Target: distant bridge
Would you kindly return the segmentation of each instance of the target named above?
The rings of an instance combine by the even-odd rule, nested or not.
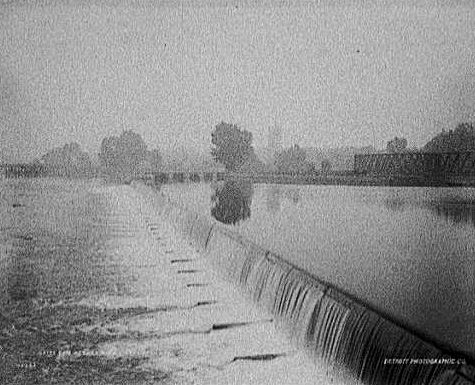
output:
[[[475,152],[459,152],[437,153],[410,152],[405,153],[383,154],[363,154],[355,155],[354,162],[354,171],[359,174],[382,174],[390,176],[393,175],[412,175],[432,177],[436,177],[466,175],[475,176]]]
[[[26,177],[35,177],[42,176],[45,172],[43,165],[38,164],[23,163],[25,164],[0,164],[0,171],[1,175],[9,178]]]
[[[151,181],[156,184],[159,183],[165,184],[166,183],[176,183],[199,182],[213,182],[220,181],[224,180],[225,174],[224,172],[212,171],[202,171],[198,172],[190,171],[164,171],[156,173],[148,173],[145,175],[145,179]]]

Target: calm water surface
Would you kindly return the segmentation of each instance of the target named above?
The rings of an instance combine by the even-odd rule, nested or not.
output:
[[[374,308],[440,343],[475,357],[475,189],[461,188],[424,188],[273,185],[228,182],[218,184],[179,184],[162,186],[161,191],[171,197],[239,232],[328,282],[368,303]]]

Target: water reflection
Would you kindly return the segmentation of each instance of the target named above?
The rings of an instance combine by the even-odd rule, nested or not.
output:
[[[280,212],[281,208],[282,188],[278,185],[265,185],[266,191],[265,189],[266,197],[266,206],[268,211],[273,214]]]
[[[295,188],[294,187],[288,188],[289,187],[284,188],[280,185],[265,185],[265,191],[266,207],[268,211],[273,214],[279,213],[282,209],[282,198],[291,202],[295,205],[297,205],[301,199],[301,190],[299,187]]]
[[[444,200],[438,201],[430,202],[428,206],[437,216],[441,217],[450,222],[458,224],[468,224],[475,227],[475,202],[470,200]]]
[[[226,224],[236,224],[241,221],[245,220],[251,216],[251,207],[253,191],[252,183],[247,181],[227,180],[221,187],[217,187],[211,199],[212,203],[211,214],[216,220]]]
[[[434,214],[448,222],[458,224],[467,224],[475,227],[475,200],[465,199],[458,197],[448,197],[440,199],[436,199],[421,201],[412,201],[409,199],[404,199],[398,196],[392,196],[384,201],[385,207],[395,212],[401,212],[411,207],[422,207],[428,209]]]
[[[300,201],[300,191],[302,191],[298,188],[294,188],[287,191],[286,192],[285,197],[289,200],[296,204]]]
[[[385,206],[392,211],[402,212],[406,209],[407,203],[405,200],[399,197],[392,197],[385,200]]]

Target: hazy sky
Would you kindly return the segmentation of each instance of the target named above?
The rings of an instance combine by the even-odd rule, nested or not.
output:
[[[235,123],[253,133],[256,146],[266,144],[268,127],[276,122],[283,128],[284,144],[298,143],[307,146],[383,145],[395,135],[407,137],[410,146],[420,146],[443,128],[452,128],[460,121],[475,120],[475,6],[455,2],[451,6],[436,7],[419,2],[417,6],[366,5],[355,0],[335,8],[326,3],[277,1],[250,6],[241,1],[226,2],[226,6],[197,6],[205,2],[177,2],[160,2],[107,2],[107,6],[97,2],[13,1],[0,4],[0,124],[2,157],[7,160],[30,159],[52,147],[76,140],[85,150],[97,152],[103,137],[130,128],[141,134],[149,146],[168,150],[178,145],[208,148],[213,127],[222,120]]]

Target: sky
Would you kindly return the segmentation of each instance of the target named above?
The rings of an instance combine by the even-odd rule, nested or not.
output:
[[[344,1],[337,7],[326,1],[181,1],[8,1],[2,0],[0,6],[0,161],[28,161],[52,148],[74,141],[87,151],[97,153],[103,138],[130,129],[140,134],[149,146],[164,151],[195,149],[208,151],[213,127],[223,120],[252,132],[255,146],[266,146],[269,127],[276,124],[282,127],[284,147],[296,143],[302,146],[331,147],[372,145],[382,149],[393,136],[406,136],[410,147],[420,147],[441,130],[454,128],[459,121],[475,121],[475,6],[470,2],[401,1],[398,6],[381,2]]]

